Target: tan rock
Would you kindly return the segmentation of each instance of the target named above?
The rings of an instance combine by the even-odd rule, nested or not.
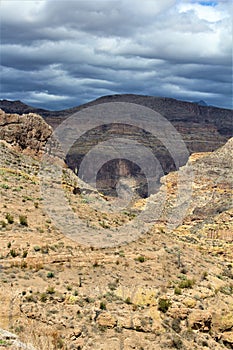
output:
[[[191,311],[187,308],[182,307],[180,308],[170,308],[168,311],[168,315],[169,315],[174,318],[178,318],[182,320],[186,319],[188,316],[190,312]]]
[[[186,298],[183,300],[183,304],[187,307],[190,308],[194,308],[196,305],[197,301],[195,299],[191,298]]]
[[[194,330],[199,330],[205,332],[209,331],[211,329],[212,321],[212,315],[210,312],[201,310],[197,310],[193,312],[192,312],[189,317],[188,320],[189,327],[193,329]]]
[[[81,336],[82,332],[81,328],[75,328],[71,334],[70,333],[70,337],[73,341],[74,340],[79,337]]]
[[[222,335],[221,339],[225,342],[232,346],[233,344],[233,331],[229,331],[231,332],[224,332]]]
[[[114,328],[116,326],[117,322],[117,321],[110,313],[106,312],[102,312],[98,317],[96,322],[101,326],[105,327]]]
[[[213,317],[213,327],[215,331],[218,331],[223,332],[227,330],[233,329],[233,313],[228,313],[224,315],[215,314]]]

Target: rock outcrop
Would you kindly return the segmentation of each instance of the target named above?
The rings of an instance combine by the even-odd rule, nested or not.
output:
[[[16,114],[10,114],[3,112],[5,111],[0,110],[0,139],[5,141],[13,146],[17,147],[21,150],[38,153],[43,149],[47,141],[52,133],[52,128],[44,120],[41,116],[32,113],[20,115]]]

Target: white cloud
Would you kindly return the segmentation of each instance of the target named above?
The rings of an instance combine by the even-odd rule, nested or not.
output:
[[[1,5],[2,39],[2,91],[4,96],[22,96],[22,91],[34,101],[49,103],[54,106],[57,98],[57,106],[63,106],[62,103],[70,103],[79,96],[79,103],[98,97],[104,93],[127,93],[160,94],[181,98],[193,98],[198,95],[206,97],[211,104],[214,95],[216,103],[230,106],[231,82],[232,36],[231,1],[218,1],[214,7],[207,2],[182,0],[144,1],[137,0],[87,1],[64,1],[60,0],[20,1],[20,17],[18,14],[19,2],[15,0],[2,0]]]
[[[206,6],[202,5],[199,3],[191,3],[181,2],[178,6],[179,12],[182,13],[186,13],[192,11],[196,14],[199,19],[205,20],[209,22],[216,22],[221,20],[227,17],[229,17],[228,11],[224,8],[218,6],[212,7],[214,6]]]

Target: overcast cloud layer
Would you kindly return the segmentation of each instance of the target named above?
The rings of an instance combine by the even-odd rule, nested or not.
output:
[[[232,14],[233,8],[231,0],[214,1],[158,0],[136,0],[80,1],[42,0],[36,1],[2,0],[0,4],[1,34],[1,98],[13,100],[19,99],[26,103],[44,108],[61,109],[81,104],[101,96],[110,94],[129,93],[171,97],[191,101],[204,100],[209,104],[223,107],[232,108]]]

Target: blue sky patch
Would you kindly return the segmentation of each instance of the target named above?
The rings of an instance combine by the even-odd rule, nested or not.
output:
[[[215,1],[200,1],[199,4],[203,5],[201,6],[207,6],[214,7],[219,3]]]

